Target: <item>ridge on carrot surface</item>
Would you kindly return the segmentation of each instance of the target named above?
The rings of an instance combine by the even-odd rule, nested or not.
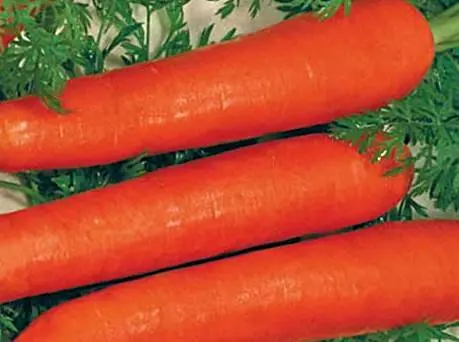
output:
[[[356,0],[348,17],[341,11],[328,20],[322,21],[309,14],[304,14],[234,41],[208,47],[166,59],[139,64],[99,75],[83,77],[71,80],[62,95],[62,105],[71,112],[66,115],[59,115],[44,106],[36,96],[0,103],[0,169],[11,171],[34,169],[68,168],[110,163],[144,152],[155,153],[206,146],[333,121],[340,117],[378,108],[411,92],[421,81],[432,63],[434,52],[433,38],[428,23],[416,8],[403,0]]]
[[[427,322],[432,324],[452,322],[459,319],[459,299],[457,295],[459,277],[457,241],[459,237],[459,221],[439,221],[424,221],[392,222],[366,229],[257,252],[169,272],[114,286],[56,307],[37,319],[16,341],[23,342],[91,341],[136,342],[150,341],[233,342],[263,341],[268,342],[312,340],[348,336],[389,329],[410,324]]]
[[[396,159],[387,157],[374,165],[369,155],[361,155],[355,147],[322,134],[318,134],[259,144],[191,162],[162,169],[136,179],[33,207],[0,217],[0,303],[24,297],[61,290],[151,271],[229,252],[312,233],[323,233],[375,219],[396,205],[406,193],[412,180],[413,170],[408,169],[394,176],[385,176],[387,171],[397,165]]]

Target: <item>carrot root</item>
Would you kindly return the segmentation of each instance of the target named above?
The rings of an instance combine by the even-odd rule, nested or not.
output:
[[[262,341],[271,342],[313,340],[354,335],[394,328],[416,323],[444,323],[459,320],[459,299],[457,292],[459,281],[458,259],[459,221],[411,221],[384,224],[371,228],[243,255],[197,266],[169,272],[114,286],[56,307],[40,317],[18,338],[17,342],[59,341],[124,342],[164,341],[217,342],[243,342]]]
[[[416,8],[403,0],[355,0],[349,17],[341,11],[327,21],[321,21],[308,14],[284,21],[274,26],[236,40],[196,50],[171,58],[139,64],[99,75],[83,77],[71,80],[62,95],[62,105],[71,112],[67,115],[59,115],[48,109],[35,96],[0,103],[0,169],[8,171],[81,167],[109,163],[137,155],[146,151],[151,154],[212,145],[330,122],[342,117],[373,110],[408,95],[421,81],[431,66],[435,52],[432,33],[429,24]]]
[[[259,144],[157,171],[133,180],[84,193],[10,214],[0,216],[0,302],[131,276],[251,247],[309,234],[329,232],[377,218],[396,205],[406,193],[411,183],[414,170],[408,169],[394,177],[383,175],[395,165],[394,159],[389,157],[376,164],[372,164],[369,156],[359,154],[356,148],[322,134],[318,134]]]

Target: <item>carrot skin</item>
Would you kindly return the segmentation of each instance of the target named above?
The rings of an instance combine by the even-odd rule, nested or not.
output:
[[[306,14],[233,41],[204,48],[170,58],[143,63],[97,75],[78,78],[70,81],[62,96],[63,105],[72,112],[67,115],[58,115],[45,107],[35,96],[0,103],[0,169],[11,171],[78,167],[110,163],[145,152],[156,153],[211,145],[329,122],[341,117],[376,109],[396,99],[403,98],[419,84],[430,67],[434,56],[434,42],[428,23],[418,10],[404,0],[356,0],[348,17],[342,11],[332,18],[323,22]]]
[[[459,300],[457,293],[459,282],[459,250],[456,245],[459,238],[459,221],[408,221],[382,224],[371,228],[243,255],[148,277],[114,286],[56,307],[37,319],[16,341],[21,342],[47,341],[86,342],[141,342],[145,341],[248,342],[258,341],[275,342],[312,340],[348,336],[390,329],[416,323],[444,323],[459,320]]]
[[[393,177],[382,176],[387,170],[395,165],[393,159],[383,159],[379,164],[371,164],[369,156],[359,154],[355,147],[322,134],[318,134],[277,141],[271,141],[159,170],[133,180],[84,193],[10,214],[0,216],[0,302],[91,284],[155,270],[250,247],[312,233],[328,232],[376,218],[393,207],[407,193],[414,171],[408,170]]]

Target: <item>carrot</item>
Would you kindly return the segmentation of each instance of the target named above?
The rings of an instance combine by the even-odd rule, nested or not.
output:
[[[459,238],[459,221],[410,221],[386,223],[372,228],[244,255],[173,271],[114,286],[56,307],[38,318],[15,342],[48,341],[87,342],[139,342],[143,341],[238,342],[260,341],[271,342],[312,340],[355,335],[389,329],[415,323],[445,323],[459,319],[459,299],[457,295],[459,284],[459,250],[456,245]]]
[[[413,170],[408,170],[393,177],[382,174],[395,165],[394,160],[387,158],[377,164],[372,164],[369,157],[360,154],[348,144],[319,134],[260,144],[156,171],[139,178],[6,215],[0,217],[0,302],[129,276],[230,252],[311,233],[327,232],[376,218],[397,204],[409,187]]]
[[[15,38],[15,36],[7,33],[3,33],[2,35],[1,33],[2,47],[2,48],[6,48],[11,41]]]
[[[353,2],[351,13],[348,17],[341,11],[331,19],[323,21],[306,14],[233,41],[204,48],[170,58],[143,63],[97,75],[83,77],[71,80],[62,95],[62,105],[72,113],[60,116],[48,109],[34,96],[0,103],[0,169],[11,171],[34,169],[68,168],[110,163],[144,152],[152,153],[206,146],[333,121],[337,118],[377,108],[406,95],[418,85],[431,65],[434,54],[433,38],[428,23],[415,7],[402,0],[358,0]]]

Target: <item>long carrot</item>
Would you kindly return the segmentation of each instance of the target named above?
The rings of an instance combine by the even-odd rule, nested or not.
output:
[[[361,155],[351,146],[323,135],[312,135],[280,141],[272,141],[160,170],[127,182],[88,192],[0,217],[0,302],[138,274],[228,252],[311,233],[327,232],[376,218],[395,205],[406,193],[412,177],[411,169],[394,177],[382,175],[395,164],[393,159],[385,159],[378,164],[372,164],[367,156]]]
[[[144,342],[151,341],[174,342],[179,341],[202,342],[273,342],[313,340],[362,334],[421,322],[442,323],[459,320],[459,274],[458,259],[459,221],[410,221],[384,224],[373,228],[258,252],[161,274],[114,286],[56,307],[37,319],[16,341],[21,342],[47,341],[84,342]]]
[[[374,109],[405,96],[418,85],[430,66],[434,55],[433,37],[428,24],[415,7],[402,0],[355,0],[349,17],[342,11],[329,20],[323,21],[306,14],[233,41],[200,49],[171,58],[144,63],[98,75],[72,79],[62,95],[63,106],[72,112],[67,115],[59,115],[45,108],[36,97],[29,97],[0,104],[0,169],[12,171],[31,169],[66,168],[108,163],[144,152],[155,153],[210,145],[328,122],[343,116]]]

